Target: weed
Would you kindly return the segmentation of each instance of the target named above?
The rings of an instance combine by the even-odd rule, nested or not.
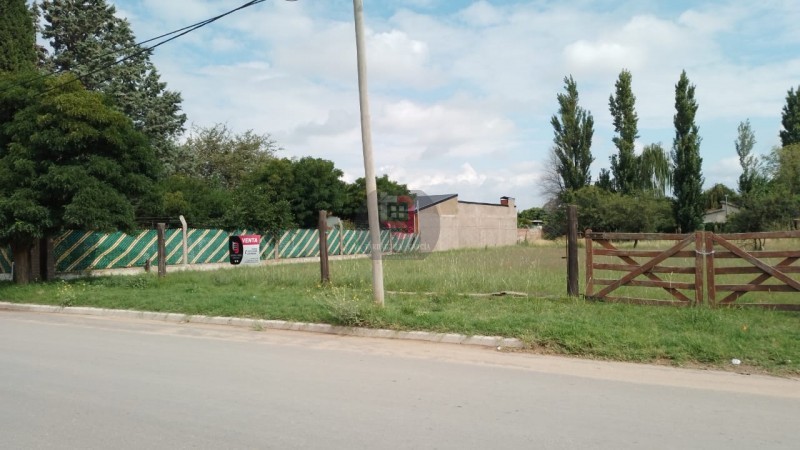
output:
[[[338,325],[355,327],[364,326],[373,326],[378,323],[377,317],[379,312],[376,306],[364,296],[362,292],[347,289],[335,286],[329,286],[322,289],[317,297],[317,301],[327,312],[334,323]]]
[[[64,280],[60,280],[57,284],[58,284],[57,291],[57,297],[59,305],[63,307],[73,306],[78,298],[78,294],[73,286]]]

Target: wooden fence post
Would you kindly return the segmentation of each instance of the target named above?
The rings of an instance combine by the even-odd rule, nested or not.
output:
[[[329,266],[328,261],[327,228],[327,212],[324,210],[320,210],[318,222],[319,242],[320,265],[321,273],[321,282],[324,284],[330,282]]]
[[[702,305],[704,296],[703,292],[704,284],[703,279],[705,275],[704,265],[705,259],[705,231],[695,231],[695,306]]]
[[[708,285],[708,302],[711,307],[717,307],[716,296],[715,264],[714,255],[714,233],[705,233],[704,253],[706,268],[706,277]]]
[[[166,274],[166,258],[165,235],[165,223],[157,223],[157,235],[158,257],[158,276],[163,278]]]
[[[578,261],[577,209],[577,205],[568,205],[568,256],[567,261],[568,265],[567,276],[567,290],[569,296],[579,296],[578,280],[579,276]]]
[[[585,263],[586,273],[585,296],[590,298],[593,294],[593,241],[591,237],[592,230],[588,228],[585,232],[585,243],[586,259]]]

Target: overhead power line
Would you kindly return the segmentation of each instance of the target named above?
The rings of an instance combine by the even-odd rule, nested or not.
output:
[[[41,93],[46,93],[105,70],[142,54],[150,52],[158,47],[210,24],[238,11],[263,2],[267,0],[252,0],[238,7],[213,17],[179,29],[136,43],[120,49],[97,56],[89,60],[90,62],[133,49],[137,48],[140,49],[128,55],[83,74],[76,74],[76,78],[52,87]],[[1,91],[5,92],[15,87],[28,84],[29,83],[60,74],[64,72],[59,70],[28,79],[14,84]],[[173,36],[168,39],[158,42],[153,45],[146,47],[140,46],[169,36]]]

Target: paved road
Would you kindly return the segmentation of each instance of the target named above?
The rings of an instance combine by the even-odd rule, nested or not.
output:
[[[758,376],[559,358],[449,345],[182,324],[30,313],[0,312],[0,440],[2,448],[328,448],[339,449],[516,448],[684,448],[800,448],[800,381]]]

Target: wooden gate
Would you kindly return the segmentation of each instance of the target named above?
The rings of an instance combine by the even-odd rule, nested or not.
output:
[[[593,232],[589,230],[585,231],[586,252],[586,296],[590,298],[646,304],[664,304],[687,305],[698,304],[703,301],[703,280],[702,263],[704,243],[701,232],[689,234],[613,233]],[[658,287],[669,293],[669,300],[627,296],[611,296],[613,292],[625,286],[634,287]],[[672,241],[677,242],[666,250],[638,249],[623,249],[614,244],[621,241]],[[618,279],[594,278],[595,270],[600,270],[627,273]],[[624,264],[601,262],[595,262],[595,256],[608,256],[620,260]],[[671,279],[674,274],[685,275],[678,281]],[[602,248],[594,248],[595,242]],[[665,275],[670,275],[669,279],[665,279]],[[662,265],[669,260],[669,265]],[[692,291],[688,294],[682,291]]]
[[[800,259],[800,250],[784,250],[782,243],[790,239],[800,239],[800,231],[787,231],[783,232],[770,232],[731,234],[721,234],[705,233],[705,253],[710,254],[706,261],[706,267],[708,282],[708,295],[709,303],[714,306],[751,306],[787,310],[800,310],[800,301],[796,303],[775,303],[774,299],[778,297],[800,299],[796,293],[800,292],[800,281],[796,274],[800,274],[800,267],[792,265]],[[749,296],[761,301],[751,302],[736,302],[747,293],[762,293],[760,300],[755,294]],[[763,242],[770,239],[770,250],[761,249],[759,245],[753,245],[748,249],[746,244]],[[770,263],[770,259],[778,261]]]
[[[704,300],[704,291],[708,293],[708,304],[712,306],[753,306],[787,310],[800,310],[800,278],[800,266],[792,265],[800,259],[800,250],[784,250],[781,240],[800,239],[800,231],[733,234],[718,234],[700,231],[689,234],[613,233],[585,231],[586,254],[586,298],[644,304],[662,304],[684,306],[701,304]],[[635,244],[640,241],[655,241],[676,242],[665,249],[637,249]],[[775,303],[776,294],[786,293],[794,301],[787,303]],[[629,288],[657,288],[669,294],[664,298],[654,298],[652,289],[633,289]],[[764,250],[750,243],[767,241],[776,250]],[[751,295],[757,301],[744,303],[738,300],[747,293],[767,293]],[[618,295],[625,288],[634,295]],[[632,241],[635,245],[623,248],[622,243]],[[800,242],[792,242],[790,247],[800,248]],[[603,271],[605,278],[597,278],[596,273]],[[607,274],[622,273],[619,277]],[[770,264],[769,259],[779,260]]]

